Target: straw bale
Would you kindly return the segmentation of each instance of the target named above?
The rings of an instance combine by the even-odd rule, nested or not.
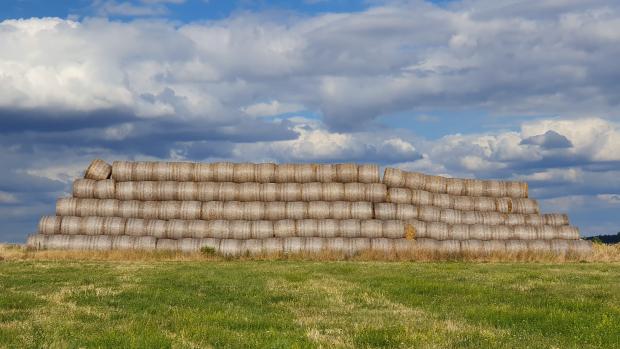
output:
[[[375,164],[362,164],[358,166],[358,181],[362,183],[379,183],[380,179],[379,166]]]
[[[147,226],[147,221],[143,219],[131,218],[127,218],[126,221],[124,234],[127,235],[136,236],[140,236],[147,235],[146,224]]]
[[[505,224],[510,225],[524,225],[525,223],[525,216],[522,214],[507,214],[505,217]]]
[[[309,201],[308,204],[307,217],[313,219],[322,219],[331,218],[330,214],[332,203],[323,201]]]
[[[348,219],[339,221],[340,226],[339,228],[341,237],[352,238],[357,238],[361,236],[361,225],[360,220],[356,219]]]
[[[316,174],[317,182],[325,183],[329,183],[337,181],[338,177],[337,178],[337,173],[335,165],[331,164],[319,164],[316,168]]]
[[[474,211],[463,211],[462,214],[461,222],[464,224],[482,224],[484,220],[482,212]]]
[[[155,237],[149,236],[142,236],[138,237],[135,237],[133,248],[139,250],[153,250],[156,248],[156,244],[157,240]]]
[[[504,254],[506,251],[506,246],[505,241],[501,240],[491,240],[487,241],[482,241],[483,250],[485,254]]]
[[[385,238],[371,238],[370,241],[371,246],[370,246],[372,250],[386,252],[390,252],[393,250],[394,246],[394,241],[393,239]]]
[[[318,220],[314,219],[303,219],[295,221],[297,235],[303,237],[314,237],[318,236]]]
[[[482,195],[484,196],[493,197],[505,197],[507,193],[506,186],[505,182],[494,180],[489,180],[484,182],[484,187]]]
[[[280,164],[276,166],[275,173],[275,183],[290,183],[295,182],[295,172],[296,164]]]
[[[192,176],[192,181],[197,182],[210,182],[215,181],[214,168],[213,164],[207,163],[195,163]]]
[[[526,214],[525,217],[525,224],[532,225],[540,225],[544,224],[544,219],[541,215],[537,214]]]
[[[406,204],[411,204],[412,202],[412,193],[410,189],[404,188],[389,188],[388,191],[387,200],[388,202]]]
[[[142,182],[135,182],[132,186],[132,194],[129,196],[134,199],[145,201],[149,201],[160,200],[160,182],[150,181],[144,181]]]
[[[200,200],[199,195],[198,183],[187,181],[185,182],[179,182],[177,186],[177,199],[183,201],[196,201]]]
[[[569,249],[569,245],[568,240],[551,240],[550,243],[551,252],[558,255],[563,255],[567,253]]]
[[[172,164],[169,162],[154,162],[152,166],[152,173],[151,180],[156,181],[172,181],[173,177]]]
[[[265,218],[265,203],[258,201],[254,201],[250,202],[246,202],[242,204],[242,220],[260,220]]]
[[[371,183],[365,185],[365,201],[374,202],[372,203],[379,202],[385,202],[387,198],[387,188],[385,184],[379,183]]]
[[[330,216],[334,219],[347,219],[351,217],[351,203],[346,201],[335,201],[331,203],[330,212]]]
[[[304,248],[304,242],[305,242],[302,238],[298,237],[290,237],[283,240],[283,249],[284,253],[297,253],[301,252]]]
[[[546,225],[537,225],[536,228],[537,234],[536,238],[540,240],[549,240],[557,238],[557,231],[554,226]]]
[[[439,176],[432,176],[426,175],[428,176],[424,176],[424,190],[433,193],[446,193],[447,189],[447,179],[443,177]]]
[[[440,221],[443,222],[450,224],[458,224],[462,223],[462,211],[455,210],[451,209],[442,209],[440,212]]]
[[[316,165],[312,164],[299,164],[295,166],[294,173],[294,181],[298,183],[303,183],[316,182]]]
[[[318,220],[318,224],[317,231],[319,237],[327,238],[332,237],[336,237],[340,235],[340,228],[339,221],[334,219],[325,219],[321,220]]]
[[[469,229],[470,225],[464,224],[448,224],[448,235],[450,239],[457,240],[466,240],[470,238],[469,233]]]
[[[442,208],[450,208],[454,207],[454,196],[450,196],[452,195],[437,193],[439,194],[433,194],[432,197],[432,205],[435,206]],[[412,201],[413,203],[413,199],[412,197]]]
[[[273,223],[274,237],[280,238],[296,236],[296,224],[295,220],[287,219],[282,220],[278,220]]]
[[[513,235],[515,239],[530,240],[536,239],[537,237],[537,230],[535,226],[525,225],[515,225],[513,229],[514,229]]]
[[[417,246],[415,240],[401,239],[393,239],[393,247],[394,249],[397,253],[401,252],[400,253],[411,251]],[[369,246],[367,249],[370,248]]]
[[[482,196],[484,192],[485,182],[481,180],[473,179],[466,179],[465,182],[465,190],[464,195],[477,197]]]
[[[262,239],[274,237],[274,225],[272,221],[264,220],[256,220],[252,221],[251,232],[251,239]]]
[[[306,237],[308,238],[304,238],[304,251],[309,252],[318,252],[322,251],[325,247],[325,239],[317,237]]]
[[[94,236],[90,237],[91,241],[89,248],[95,250],[104,251],[111,250],[112,248],[112,236],[100,235],[98,236]]]
[[[158,200],[178,200],[178,195],[179,189],[178,191],[179,182],[173,181],[160,181],[157,186],[158,192]]]
[[[114,161],[112,165],[112,169],[111,178],[117,181],[132,181],[132,173],[133,163],[126,161]]]
[[[372,219],[374,214],[373,211],[373,205],[371,202],[361,201],[351,203],[351,218],[356,219]]]
[[[434,203],[434,194],[427,191],[421,190],[411,190],[411,203],[417,205],[433,205]],[[443,197],[438,199],[439,200],[446,200]],[[448,199],[450,203],[451,201],[452,203],[453,199]],[[447,208],[452,206],[445,206]]]
[[[353,163],[347,163],[343,164],[335,164],[336,169],[336,173],[338,182],[344,183],[357,182],[358,180],[358,166]]]
[[[348,239],[348,240],[350,244],[350,249],[351,253],[358,253],[362,251],[369,250],[371,249],[371,240],[368,238],[361,238],[357,237],[359,238],[354,238]]]
[[[194,252],[196,252],[200,250],[200,240],[192,238],[183,238],[185,239],[181,239],[178,243],[178,246],[179,250],[185,253]]]
[[[230,225],[228,220],[211,220],[209,222],[211,234],[212,237],[220,239],[226,239],[231,237],[232,236],[230,230]]]
[[[130,250],[134,248],[134,246],[136,238],[132,236],[120,235],[122,236],[116,236],[112,237],[112,244],[111,248],[115,250]]]
[[[366,194],[366,185],[359,183],[345,183],[344,186],[344,197],[346,201],[361,201],[365,200]]]
[[[239,185],[235,183],[229,182],[224,182],[219,184],[218,199],[216,200],[225,201],[234,201],[238,200],[239,196]]]
[[[506,189],[506,196],[513,198],[527,198],[528,196],[528,187],[527,183],[523,182],[507,182],[505,183]]]
[[[94,198],[94,192],[97,181],[89,179],[76,179],[73,184],[73,197],[78,198]]]
[[[80,217],[91,216],[97,216],[97,208],[98,200],[96,199],[78,199],[77,212],[76,216],[82,216]]]
[[[334,182],[332,183],[323,183],[322,188],[322,196],[323,200],[328,201],[339,201],[344,200],[344,183],[339,183]]]
[[[524,198],[513,198],[512,201],[513,208],[512,212],[517,213],[527,214],[534,213],[539,213],[539,207],[537,201],[532,199]]]
[[[283,239],[279,238],[269,238],[263,240],[263,251],[266,253],[281,253],[283,250]]]
[[[465,254],[475,255],[479,255],[483,254],[484,251],[483,246],[483,242],[479,240],[471,239],[467,240],[464,240],[460,242],[461,248],[461,252]]]
[[[496,212],[480,212],[482,218],[482,222],[479,222],[488,225],[499,225],[504,223],[505,219],[505,214],[503,214]]]
[[[427,224],[425,222],[415,219],[410,219],[412,220],[407,220],[406,223],[407,224],[411,225],[415,231],[416,238],[419,237],[425,237],[427,232],[426,233],[426,228]]]
[[[248,182],[239,184],[239,201],[243,201],[247,202],[252,201],[260,201],[260,194],[261,184],[257,183]]]
[[[71,198],[70,196],[66,198],[59,198],[56,202],[56,215],[61,216],[77,216],[77,206],[80,199]]]
[[[445,240],[450,239],[449,232],[449,225],[445,223],[441,222],[426,222],[426,233],[424,237],[431,238],[437,240]]]
[[[465,180],[456,178],[447,178],[446,181],[446,193],[451,195],[460,196],[464,195],[466,194],[465,187]]]
[[[181,201],[178,218],[182,219],[187,220],[199,219],[201,217],[201,213],[202,203],[198,201]]]
[[[495,201],[495,206],[497,211],[504,213],[512,213],[512,200],[511,198],[507,198],[503,197],[505,198],[496,198]]]
[[[510,239],[513,235],[514,237],[513,229],[511,226],[503,225],[494,225],[489,227],[491,231],[491,239],[494,240],[505,240]]]
[[[382,220],[392,220],[396,219],[397,208],[397,204],[391,203],[374,203],[374,214],[375,212],[374,218]],[[406,205],[405,203],[400,205]]]
[[[222,219],[231,220],[239,220],[243,218],[243,203],[236,201],[225,201],[223,204]]]
[[[61,229],[61,225],[62,217],[56,216],[43,216],[40,220],[38,226],[38,233],[43,234],[59,234]]]
[[[279,193],[279,197],[280,201],[301,201],[301,183],[280,183]]]
[[[206,247],[207,248],[211,248],[217,251],[219,248],[220,243],[220,239],[214,238],[202,238],[201,240],[200,238],[199,246],[201,249]]]
[[[164,220],[174,219],[180,217],[181,202],[177,201],[163,201],[165,202],[160,202],[159,206],[159,210],[158,217]]]
[[[513,239],[515,240],[507,240],[505,241],[506,251],[507,253],[518,254],[526,252],[528,249],[527,241],[523,240],[519,240]]]
[[[166,238],[175,239],[181,239],[190,236],[189,229],[189,221],[173,219],[166,222],[165,227],[165,234]]]
[[[217,162],[212,164],[214,181],[217,182],[232,182],[234,174],[234,164],[229,162]]]
[[[467,196],[455,196],[454,199],[454,209],[464,211],[470,211],[474,210],[475,204],[475,199],[471,197]]]
[[[210,231],[210,226],[208,222],[204,220],[191,220],[188,224],[188,236],[193,238],[198,239],[206,238],[211,236]]]
[[[133,217],[135,218],[152,219],[159,219],[160,206],[160,202],[158,201],[145,201],[143,203],[141,216],[137,217]]]
[[[438,241],[433,239],[425,238],[419,238],[415,240],[414,248],[418,250],[423,251],[429,252],[433,253],[438,251],[440,247],[441,243]]]
[[[389,187],[405,187],[405,172],[399,169],[387,167],[384,171],[383,183]]]
[[[265,202],[265,218],[268,220],[281,220],[286,218],[286,203],[279,201],[272,202]]]
[[[188,162],[173,162],[169,164],[170,168],[170,180],[182,182],[185,181],[192,181],[193,177],[194,167],[195,167],[194,163]]]
[[[443,254],[450,255],[455,255],[460,253],[461,249],[460,244],[461,246],[461,242],[457,240],[444,240],[442,241],[438,241],[437,246],[437,251]]]
[[[544,214],[542,215],[544,223],[545,224],[556,226],[569,225],[569,219],[567,215],[565,214],[554,213],[550,214]]]
[[[340,238],[336,237],[337,238],[327,238],[326,241],[326,248],[327,250],[344,252],[345,254],[349,254],[350,252],[350,246],[349,239]]]
[[[382,222],[383,226],[382,228],[383,236],[381,237],[392,238],[392,239],[399,238],[405,238],[405,225],[403,221],[397,220],[385,220]]]
[[[169,251],[175,251],[179,249],[178,242],[178,240],[171,239],[159,238],[156,243],[156,250]]]
[[[243,220],[232,220],[229,227],[230,231],[230,237],[236,239],[250,239],[252,230],[252,222]]]
[[[383,225],[381,220],[360,220],[360,226],[361,236],[368,238],[379,238],[383,236]]]
[[[490,240],[492,236],[492,230],[488,225],[480,224],[473,224],[469,226],[469,239],[484,240]],[[534,232],[534,238],[535,236],[535,230]]]
[[[206,220],[224,219],[224,202],[220,201],[208,201],[202,203],[201,214],[201,219]]]
[[[44,241],[45,243],[45,248],[50,249],[65,249],[72,248],[70,244],[73,236],[65,235],[47,235]]]
[[[201,182],[197,184],[197,200],[205,202],[208,201],[214,201],[219,199],[220,183],[212,182]]]
[[[154,179],[153,170],[154,162],[132,162],[131,179],[133,181],[150,181]]]
[[[418,206],[418,219],[423,221],[430,222],[439,222],[441,219],[441,209],[433,206]]]
[[[259,194],[259,200],[265,202],[269,202],[278,200],[279,196],[279,184],[275,183],[262,183],[261,185],[260,183]]]
[[[270,183],[275,182],[276,165],[272,163],[259,163],[261,164],[256,164],[255,169],[255,178],[257,182],[266,183]]]
[[[494,198],[486,197],[475,197],[474,200],[474,210],[479,211],[495,211],[496,209],[496,201]]]
[[[252,182],[256,182],[255,169],[255,165],[251,163],[238,163],[233,165],[233,182],[239,183]]]
[[[86,235],[102,235],[104,232],[104,217],[82,217],[80,224],[80,233]]]
[[[115,199],[115,181],[110,179],[107,180],[102,180],[96,181],[94,188],[93,195],[95,198],[102,199]]]
[[[94,159],[87,168],[83,177],[87,179],[100,180],[104,180],[110,177],[112,171],[112,167],[104,161],[100,159]]]
[[[286,202],[285,211],[286,209],[286,217],[289,219],[305,219],[308,215],[308,203],[299,201],[292,202]]]
[[[405,180],[404,187],[411,189],[421,190],[425,190],[427,178],[432,176],[428,176],[421,173],[413,172],[405,172]]]
[[[249,239],[245,241],[245,246],[244,244],[245,249],[248,253],[252,255],[261,253],[263,249],[263,240],[259,239]]]
[[[67,235],[73,235],[80,234],[81,230],[81,217],[66,216],[64,217],[63,217],[61,221],[60,234]]]
[[[579,239],[579,230],[577,227],[571,226],[556,226],[555,229],[556,229],[556,233],[559,239],[571,240],[575,240]],[[64,223],[64,219],[63,217],[63,221]]]
[[[551,252],[551,245],[549,241],[545,240],[528,240],[527,243],[529,252],[530,251],[536,253],[547,253]]]
[[[318,201],[322,200],[322,184],[317,182],[310,183],[303,183],[301,186],[301,200],[309,202],[314,201]]]

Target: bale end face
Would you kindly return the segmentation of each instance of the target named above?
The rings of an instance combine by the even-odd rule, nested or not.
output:
[[[112,171],[112,166],[108,164],[104,161],[100,159],[94,159],[90,164],[85,171],[84,178],[89,179],[98,180],[102,180],[109,179],[111,175]]]

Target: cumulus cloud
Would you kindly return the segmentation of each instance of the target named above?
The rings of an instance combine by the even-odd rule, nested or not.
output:
[[[572,147],[572,144],[568,138],[552,130],[549,130],[543,134],[530,137],[526,138],[521,141],[521,144],[528,144],[537,145],[544,148],[549,149],[564,148],[568,148]]]

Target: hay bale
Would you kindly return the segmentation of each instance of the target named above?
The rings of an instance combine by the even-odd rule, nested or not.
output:
[[[233,165],[233,177],[232,181],[237,183],[254,182],[256,181],[255,172],[255,165],[251,163],[238,163]]]
[[[298,183],[303,183],[316,182],[316,165],[312,164],[299,164],[295,166],[294,173],[294,181]]]
[[[525,225],[515,225],[513,229],[514,229],[513,235],[515,239],[528,240],[533,240],[537,238],[537,230],[535,226]]]
[[[430,222],[437,222],[441,221],[441,209],[433,206],[418,206],[418,219],[423,221]]]
[[[66,216],[64,217],[63,217],[61,221],[60,234],[65,235],[76,235],[81,233],[81,217]]]
[[[434,205],[434,199],[435,195],[427,191],[421,190],[411,190],[411,203],[419,206],[424,205]],[[450,198],[452,199],[447,199],[451,206],[444,206],[447,208],[452,207],[454,199]],[[446,199],[442,196],[439,200],[444,200]]]
[[[152,236],[139,236],[141,237],[136,237],[134,243],[133,248],[137,250],[153,250],[156,248],[157,238],[156,238]]]
[[[159,203],[158,213],[157,217],[163,220],[176,219],[180,217],[181,202],[177,201],[165,201]]]
[[[399,169],[387,167],[384,171],[383,183],[389,187],[405,187],[405,172]]]
[[[339,226],[340,236],[347,238],[356,238],[361,237],[361,224],[359,219],[347,219],[339,221],[340,228]]]
[[[586,256],[592,253],[593,250],[591,241],[581,240],[568,240],[569,247],[568,252],[569,253],[576,256],[581,257]]]
[[[413,172],[405,172],[405,180],[404,187],[411,189],[425,190],[427,178],[432,176],[428,176],[421,173]]]
[[[550,240],[555,239],[559,236],[557,236],[557,232],[554,226],[544,225],[537,225],[536,228],[537,234],[536,238],[540,240]]]
[[[403,221],[397,220],[384,220],[382,223],[383,227],[382,228],[382,237],[394,239],[399,238],[405,238],[405,225]]]
[[[351,203],[346,201],[335,201],[331,203],[330,212],[330,216],[334,219],[347,219],[351,217]]]
[[[549,241],[545,240],[528,240],[527,243],[529,252],[530,251],[536,253],[550,253],[551,251],[551,245]]]
[[[279,186],[279,201],[301,201],[302,198],[301,193],[301,183],[280,183]]]
[[[331,218],[332,203],[324,201],[309,201],[308,204],[308,218],[315,219],[324,219]]]
[[[298,253],[303,251],[305,242],[302,238],[298,237],[290,237],[283,240],[283,252],[286,253]]]
[[[123,194],[129,199],[132,199],[144,201],[150,201],[159,200],[160,196],[159,192],[160,182],[147,181],[145,182],[125,182],[128,183],[132,183],[131,185],[122,183],[120,185],[123,190],[128,190],[127,194]],[[128,191],[131,190],[131,192]]]
[[[260,163],[255,165],[255,178],[257,182],[264,183],[270,183],[275,182],[276,165],[272,163]]]
[[[93,196],[98,199],[115,199],[115,180],[108,180],[100,180],[95,182],[93,193]]]
[[[350,251],[352,254],[357,253],[371,249],[371,240],[368,238],[350,238],[352,239],[348,239],[350,246]],[[400,240],[402,239],[397,239]]]
[[[337,181],[338,177],[337,178],[337,173],[335,165],[329,164],[320,164],[316,166],[316,176],[317,182],[325,183],[329,183]]]
[[[463,224],[482,224],[484,220],[483,218],[483,214],[482,212],[474,211],[463,211],[462,214],[462,218],[461,220]]]
[[[554,214],[543,214],[542,216],[544,224],[550,225],[557,226],[569,225],[569,219],[567,215],[563,214],[556,213]]]
[[[496,198],[495,201],[495,205],[496,209],[498,212],[507,213],[512,213],[512,199],[510,198]]]
[[[474,200],[474,210],[479,211],[495,211],[496,209],[496,202],[495,198],[483,197],[475,197]]]
[[[213,220],[209,222],[209,229],[211,233],[210,236],[214,238],[221,239],[227,239],[231,237],[230,228],[230,224],[228,220]]]
[[[404,188],[390,188],[388,189],[387,200],[388,202],[404,204],[411,204],[412,202],[412,193],[410,189]]]
[[[97,180],[104,180],[109,178],[111,174],[112,170],[112,166],[111,166],[104,161],[100,159],[94,159],[90,164],[85,171],[84,178],[88,179]]]
[[[112,249],[112,237],[104,235],[100,235],[96,236],[90,236],[90,242],[88,248],[89,249],[101,251],[107,251]]]
[[[272,221],[264,220],[256,220],[251,222],[251,235],[250,233],[252,239],[262,239],[274,237],[274,225]]]
[[[136,192],[137,191],[133,188],[137,185],[138,182],[118,182],[118,180],[115,184],[115,198],[119,200],[134,200],[134,192]]]
[[[303,219],[295,221],[296,227],[296,232],[298,236],[307,237],[314,237],[318,236],[318,220],[314,219]]]
[[[275,202],[265,202],[265,219],[270,220],[281,220],[286,219],[286,202],[273,201]]]
[[[458,224],[462,223],[462,211],[455,210],[451,209],[443,209],[441,210],[440,211],[440,217],[439,221],[444,222],[448,224]]]
[[[415,240],[414,248],[417,250],[422,251],[428,253],[434,253],[438,251],[441,243],[438,241],[433,239],[423,238],[419,238]]]
[[[429,238],[437,240],[446,240],[450,239],[449,232],[449,225],[445,223],[441,222],[426,222],[426,232],[424,237]]]
[[[424,182],[423,186],[424,190],[433,193],[446,193],[447,189],[447,179],[443,177],[439,176],[430,176],[426,175],[424,178]]]
[[[396,215],[394,219],[402,220],[417,219],[418,217],[418,210],[417,206],[412,205],[408,204],[396,204]]]
[[[505,182],[506,192],[506,196],[513,198],[527,198],[528,196],[528,184],[524,182]]]
[[[359,183],[345,183],[344,186],[344,199],[347,201],[363,201],[366,196],[366,185]]]
[[[196,239],[200,239],[204,238],[211,237],[210,232],[210,226],[208,222],[204,220],[189,220],[187,231],[189,236]]]
[[[461,250],[462,253],[468,255],[480,255],[484,254],[483,243],[482,241],[473,239],[468,239],[470,240],[464,240],[460,242]]]
[[[340,201],[344,200],[344,183],[337,183],[334,182],[330,183],[322,183],[322,197],[324,201]]]
[[[199,243],[199,247],[200,249],[205,248],[210,248],[216,250],[219,248],[220,243],[220,239],[212,238],[202,238]]]
[[[89,216],[97,216],[97,210],[98,200],[96,199],[79,199],[77,207],[77,212],[76,216],[84,217]]]
[[[220,183],[210,182],[202,182],[197,184],[197,200],[202,202],[213,201],[220,199],[219,198]]]
[[[509,239],[514,236],[513,228],[511,226],[503,225],[491,225],[493,226],[489,226],[489,228],[491,232],[491,239],[494,240],[505,240]]]
[[[469,230],[470,225],[464,224],[448,224],[448,238],[454,240],[465,240],[470,239]]]
[[[262,183],[261,185],[260,183],[259,194],[259,201],[268,202],[275,201],[279,199],[279,194],[280,196],[279,189],[279,184],[275,183]]]
[[[444,255],[456,255],[460,253],[461,251],[461,242],[457,240],[441,240],[443,241],[438,241],[436,251]]]
[[[112,199],[105,199],[103,200],[97,200],[97,206],[96,210],[98,216],[110,217],[119,216],[119,201]]]
[[[223,204],[222,219],[231,220],[239,220],[243,218],[243,203],[236,201],[225,201]]]
[[[384,238],[373,238],[371,239],[370,240],[370,246],[371,250],[387,253],[393,251],[394,247],[394,239]]]
[[[178,191],[179,182],[173,181],[160,181],[156,187],[158,192],[157,196],[159,200],[178,200],[178,195],[179,189]]]
[[[325,239],[317,237],[307,237],[305,238],[304,239],[304,251],[311,253],[316,253],[321,251],[325,249]]]
[[[218,196],[216,200],[225,201],[237,201],[239,197],[239,185],[235,183],[229,182],[224,182],[219,184]]]
[[[258,201],[251,202],[247,202],[243,203],[242,208],[242,218],[240,219],[252,221],[258,220],[265,219],[265,203]]]
[[[334,251],[343,252],[346,254],[350,254],[350,246],[349,239],[345,239],[336,237],[337,238],[327,238],[325,242],[325,247],[327,250]]]
[[[274,237],[279,238],[291,237],[296,236],[297,233],[296,228],[296,224],[295,220],[287,219],[282,220],[274,221],[273,225],[274,233]]]
[[[379,166],[375,164],[362,164],[358,166],[358,181],[362,183],[379,183],[380,179]]]
[[[474,210],[475,204],[475,202],[474,198],[466,196],[455,196],[454,199],[454,209],[464,211],[470,211]]]
[[[381,220],[360,220],[360,226],[361,236],[368,238],[379,238],[383,236],[383,224]]]
[[[364,201],[360,201],[351,203],[351,218],[356,219],[373,219],[373,203]]]
[[[173,181],[172,174],[172,167],[171,163],[167,162],[154,162],[152,165],[152,175],[150,179],[154,181]]]
[[[504,182],[493,180],[488,180],[484,182],[484,186],[482,195],[484,196],[491,197],[502,197],[506,196],[507,190],[506,191],[506,186]]]
[[[446,194],[437,193],[432,195],[432,205],[435,206],[442,208],[450,208],[454,207],[454,197],[450,195]],[[412,198],[412,203],[413,201],[413,196]]]
[[[391,203],[374,203],[374,212],[375,214],[373,218],[383,220],[392,220],[396,219],[397,204]]]
[[[464,195],[468,196],[479,197],[483,195],[484,191],[485,184],[484,181],[475,179],[466,179],[465,182],[465,188]]]
[[[202,207],[202,203],[198,201],[180,201],[179,215],[175,218],[177,218],[185,220],[189,220],[200,219]]]
[[[317,233],[319,237],[327,238],[336,237],[340,236],[340,228],[339,221],[334,219],[324,219],[322,220],[318,220]]]
[[[482,224],[474,224],[469,226],[469,238],[471,239],[482,240],[490,240],[492,237],[492,230],[489,226]]]
[[[181,239],[178,243],[178,247],[181,252],[186,253],[196,252],[200,250],[200,240],[192,238],[183,238],[185,239]]]
[[[482,223],[486,225],[499,225],[504,223],[505,219],[505,215],[497,212],[479,212],[481,213]]]
[[[198,183],[188,181],[186,182],[182,182],[178,183],[177,188],[177,194],[178,200],[183,201],[200,201],[199,196],[199,189]]]
[[[97,181],[89,179],[76,179],[73,184],[73,197],[78,198],[94,198],[94,192]]]
[[[277,253],[281,253],[283,250],[283,239],[279,238],[270,238],[268,239],[264,239],[263,242],[263,251],[266,253],[270,254]]]
[[[191,236],[189,232],[189,221],[173,219],[165,223],[165,237],[171,239],[179,239],[186,238]]]
[[[249,239],[245,241],[244,247],[246,252],[252,255],[258,254],[262,252],[263,248],[263,241],[260,239]]]
[[[556,229],[556,233],[559,239],[572,240],[578,240],[579,238],[579,230],[577,227],[571,226],[556,226],[555,229]],[[63,221],[64,223],[64,219],[63,217]]]
[[[337,181],[343,183],[358,182],[358,165],[351,163],[347,163],[343,164],[335,164]]]
[[[134,247],[135,242],[136,238],[132,236],[120,235],[122,236],[116,236],[112,237],[112,242],[111,249],[116,250],[132,250]]]
[[[525,223],[525,216],[521,214],[506,214],[504,223],[508,225],[524,225]]]
[[[527,252],[528,248],[527,241],[523,240],[506,240],[505,242],[506,252],[512,254],[519,254]]]
[[[158,238],[162,238],[166,237],[168,227],[166,221],[162,220],[145,220],[144,233],[143,235],[152,236]]]
[[[299,201],[295,202],[287,202],[285,207],[286,215],[286,219],[302,219],[307,218],[308,214],[308,203]]]
[[[242,240],[251,238],[252,226],[252,222],[248,221],[240,220],[232,220],[229,224],[230,233],[230,237],[234,239],[240,239]]]
[[[570,244],[569,246],[568,240],[551,240],[550,242],[550,246],[551,252],[557,255],[564,255],[568,253]]]
[[[205,163],[198,163],[194,165],[192,177],[192,181],[197,182],[210,182],[215,181],[214,168],[213,164]]]
[[[136,181],[150,181],[154,179],[153,172],[154,162],[133,162],[131,171],[131,180]]]
[[[112,165],[112,169],[111,178],[118,182],[125,181],[132,181],[132,173],[133,163],[126,161],[114,161]]]
[[[224,219],[224,202],[220,201],[208,201],[202,203],[201,210],[201,219],[206,220],[211,220]]]
[[[506,246],[505,241],[501,240],[490,240],[488,241],[483,241],[483,250],[485,254],[498,254],[502,255],[502,254],[506,253]]]
[[[70,198],[59,198],[56,202],[56,209],[55,211],[57,216],[77,216],[77,209],[80,199]]]
[[[322,200],[322,184],[317,182],[310,183],[303,183],[301,186],[301,200],[308,202],[314,201],[318,201]]]
[[[535,200],[524,198],[512,198],[512,204],[513,208],[512,212],[517,213],[528,214],[535,213],[539,213],[539,207],[537,201]]]
[[[40,220],[38,226],[38,234],[60,234],[62,217],[56,216],[43,216]]]
[[[407,220],[406,223],[407,224],[412,226],[415,233],[416,238],[421,237],[421,238],[426,237],[426,222],[421,221],[416,219],[410,219],[412,220]]]
[[[104,217],[82,217],[80,224],[80,234],[87,235],[102,235],[104,232]]]
[[[370,202],[385,202],[387,198],[387,188],[385,184],[379,183],[371,183],[365,185],[365,196],[364,200]]]
[[[173,162],[169,164],[170,168],[170,180],[175,181],[181,182],[186,181],[193,181],[194,170],[195,166],[194,163],[188,162]]]
[[[178,242],[178,240],[171,239],[159,238],[156,243],[156,250],[165,251],[175,251],[179,249]]]
[[[544,219],[541,215],[537,214],[526,214],[525,217],[525,224],[530,225],[543,225],[544,223]]]
[[[415,248],[416,248],[416,244],[414,240],[402,239],[393,239],[393,246],[394,250],[398,253],[402,253],[406,252],[411,251]],[[371,248],[369,246],[367,249]]]
[[[284,183],[295,182],[295,172],[296,164],[280,164],[276,166],[275,173],[275,183]]]
[[[148,235],[146,229],[147,221],[143,219],[133,218],[127,218],[126,221],[124,234],[132,236],[141,236]],[[163,235],[165,235],[165,230]]]
[[[213,170],[213,177],[215,182],[233,182],[234,172],[234,164],[227,162],[217,162],[212,164]]]
[[[452,195],[456,196],[460,196],[465,195],[465,181],[461,179],[455,178],[447,178],[446,181],[446,193]]]

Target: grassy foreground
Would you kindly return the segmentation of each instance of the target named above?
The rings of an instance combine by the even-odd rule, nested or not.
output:
[[[276,260],[245,260],[152,258],[140,259],[18,258],[5,251],[4,261],[0,261],[0,347],[177,347],[181,348],[216,347],[350,348],[381,347],[423,348],[427,347],[584,348],[620,348],[620,264],[595,262],[579,263],[530,263],[412,262]]]

